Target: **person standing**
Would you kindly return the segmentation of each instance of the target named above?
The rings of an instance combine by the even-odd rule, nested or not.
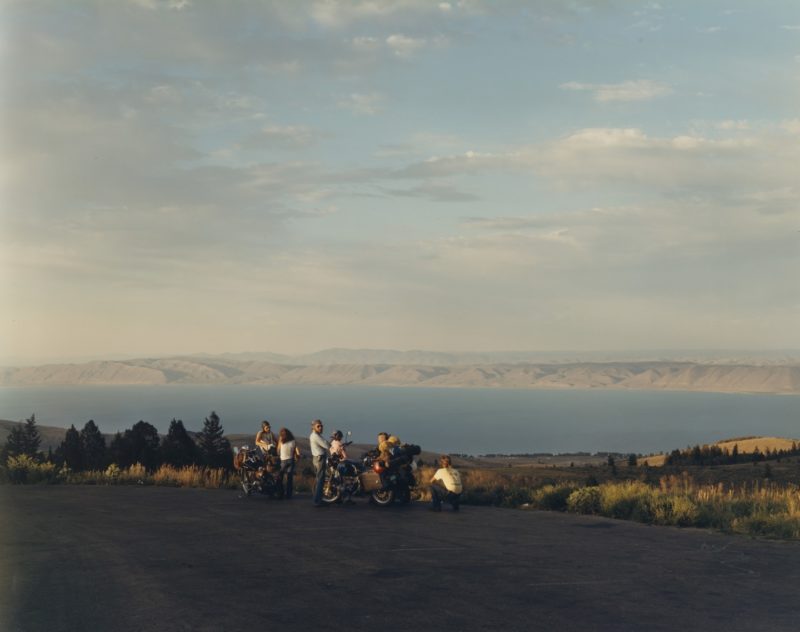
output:
[[[440,468],[434,474],[430,482],[431,500],[431,510],[439,512],[443,501],[450,502],[454,511],[459,511],[460,498],[463,491],[463,487],[460,474],[456,469],[452,467],[451,459],[449,455],[442,455],[439,460]]]
[[[278,445],[277,449],[280,459],[280,470],[279,479],[281,488],[283,492],[283,498],[287,499],[291,499],[293,494],[293,479],[295,468],[295,464],[299,457],[299,451],[293,433],[289,430],[285,428],[281,428],[279,432]]]
[[[320,507],[327,506],[322,501],[322,494],[326,470],[327,457],[330,447],[328,443],[322,436],[323,424],[321,420],[318,419],[313,421],[311,425],[312,429],[309,439],[310,448],[313,462],[316,472],[316,476],[313,495],[313,503],[315,507]]]
[[[271,429],[270,422],[265,419],[262,423],[262,427],[255,437],[255,443],[261,450],[265,457],[271,454],[274,454],[273,449],[274,450],[277,443],[276,439]]]

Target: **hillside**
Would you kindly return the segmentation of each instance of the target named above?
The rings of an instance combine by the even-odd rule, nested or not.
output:
[[[702,364],[687,362],[639,362],[511,363],[457,365],[399,364],[365,364],[361,363],[300,365],[256,359],[233,359],[222,357],[181,357],[116,361],[99,361],[82,364],[61,364],[3,369],[0,375],[0,386],[166,384],[360,385],[436,387],[486,387],[531,389],[598,388],[771,393],[800,393],[800,365],[732,364]]]
[[[761,452],[768,450],[772,451],[777,450],[790,450],[796,440],[785,438],[760,436],[762,437],[752,437],[738,438],[722,440],[710,445],[717,446],[723,450],[732,451],[735,444],[740,454],[753,454],[757,449]],[[666,458],[666,454],[662,454],[640,459],[640,465],[645,463],[651,466],[663,466]]]

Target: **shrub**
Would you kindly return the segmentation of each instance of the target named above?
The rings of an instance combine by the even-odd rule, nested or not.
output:
[[[61,473],[56,465],[50,462],[40,462],[25,453],[18,456],[8,458],[6,466],[6,478],[13,484],[36,484],[41,483],[50,484],[59,482]]]
[[[573,485],[546,485],[534,491],[531,495],[531,504],[535,507],[541,509],[563,511],[567,510],[567,501],[570,496],[577,488]]]
[[[598,487],[585,487],[576,490],[570,494],[567,500],[567,508],[569,512],[584,514],[596,514],[600,513],[601,507],[601,494]]]
[[[754,536],[784,539],[800,539],[800,517],[796,516],[763,514],[759,514],[743,518],[738,518],[733,521],[732,528],[733,532]]]

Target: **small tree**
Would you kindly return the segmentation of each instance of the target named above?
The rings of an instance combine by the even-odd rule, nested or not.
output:
[[[80,433],[80,437],[84,468],[91,470],[100,470],[105,468],[107,457],[107,451],[105,439],[97,426],[93,420],[89,420],[84,426]]]
[[[628,458],[627,463],[628,467],[637,467],[638,463],[637,455],[633,453],[632,453],[627,456],[629,457]]]
[[[206,466],[216,468],[221,467],[228,468],[231,466],[233,455],[229,441],[223,435],[223,430],[220,419],[216,412],[212,411],[210,415],[205,419],[202,431],[198,435],[198,444],[202,461]]]
[[[617,476],[617,469],[615,460],[613,456],[609,454],[607,458],[607,464],[610,469],[613,476]]]
[[[188,466],[197,463],[199,457],[197,446],[185,429],[182,421],[173,418],[167,434],[163,439],[161,443],[161,456],[163,462],[178,467]]]
[[[66,432],[65,437],[58,450],[59,460],[65,463],[71,470],[78,471],[84,469],[83,452],[81,444],[80,435],[73,424]]]

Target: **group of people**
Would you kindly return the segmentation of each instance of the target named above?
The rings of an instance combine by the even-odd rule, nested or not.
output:
[[[270,422],[265,420],[260,431],[256,435],[255,442],[265,455],[276,455],[280,461],[279,479],[284,498],[288,499],[292,498],[295,467],[301,455],[292,431],[281,427],[277,437],[272,433]],[[320,419],[315,419],[311,424],[309,443],[315,474],[312,502],[315,507],[327,506],[322,500],[328,456],[336,455],[342,460],[347,459],[346,447],[343,441],[343,434],[339,431],[334,432],[329,443],[322,435],[324,426]],[[454,511],[458,511],[463,487],[460,474],[452,465],[451,457],[443,454],[439,459],[439,467],[429,482],[431,494],[431,511],[440,511],[444,502],[450,503]],[[377,450],[379,459],[388,465],[391,461],[393,450],[400,446],[400,440],[395,436],[382,432],[378,434]]]

